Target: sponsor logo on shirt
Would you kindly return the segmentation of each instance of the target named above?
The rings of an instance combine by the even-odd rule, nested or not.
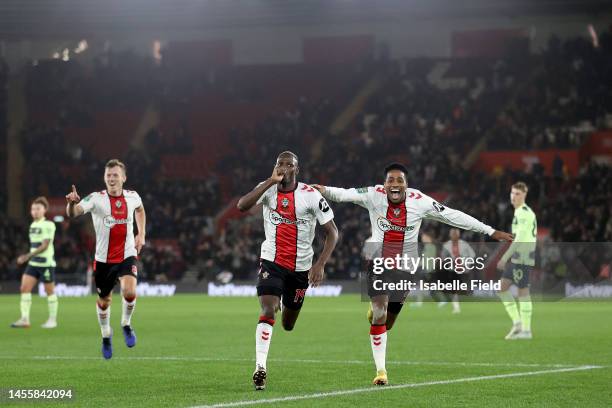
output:
[[[104,216],[103,223],[107,228],[112,228],[116,225],[123,224],[129,224],[131,220],[129,218],[123,219],[116,219],[111,215],[109,215],[105,217]]]
[[[407,226],[401,226],[393,224],[392,222],[385,218],[381,217],[379,217],[377,221],[377,225],[383,232],[394,231],[403,232],[415,230],[413,225]]]
[[[300,219],[294,220],[289,219],[285,217],[284,217],[277,212],[272,210],[270,213],[269,218],[272,224],[274,225],[278,225],[284,223],[284,224],[297,225],[307,225],[309,221]]]

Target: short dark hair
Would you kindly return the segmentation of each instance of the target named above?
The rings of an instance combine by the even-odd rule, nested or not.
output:
[[[281,157],[282,156],[290,156],[294,158],[296,162],[299,162],[298,156],[294,153],[290,151],[282,151],[277,157],[277,159]]]
[[[106,163],[105,168],[109,168],[120,167],[123,171],[125,176],[127,173],[125,164],[118,159],[111,159]]]
[[[405,176],[409,175],[408,174],[408,170],[405,166],[400,163],[396,162],[394,162],[389,164],[384,168],[384,172],[383,177],[386,179],[388,173],[393,170],[398,170],[404,173]]]
[[[39,196],[33,200],[32,204],[40,204],[44,206],[44,207],[46,211],[49,207],[49,204],[47,199],[43,196]]]

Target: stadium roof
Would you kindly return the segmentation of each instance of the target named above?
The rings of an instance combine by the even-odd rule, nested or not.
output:
[[[610,12],[612,8],[610,0],[382,0],[62,0],[1,0],[0,5],[0,38],[20,38],[93,34],[97,33],[145,31],[165,29],[189,29],[220,28],[292,24],[338,23],[368,21],[391,21],[398,18],[480,17],[529,15],[594,14]]]

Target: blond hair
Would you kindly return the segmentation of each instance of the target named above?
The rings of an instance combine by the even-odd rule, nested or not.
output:
[[[127,173],[125,164],[118,159],[111,159],[106,163],[105,168],[109,168],[120,167],[123,171],[125,176]]]
[[[513,189],[516,189],[521,191],[527,194],[528,190],[526,183],[525,183],[521,181],[514,183],[512,186]]]

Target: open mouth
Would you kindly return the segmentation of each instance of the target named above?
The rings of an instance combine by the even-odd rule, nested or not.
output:
[[[401,192],[399,188],[392,188],[389,190],[389,194],[390,198],[395,200],[400,199],[401,195]]]

